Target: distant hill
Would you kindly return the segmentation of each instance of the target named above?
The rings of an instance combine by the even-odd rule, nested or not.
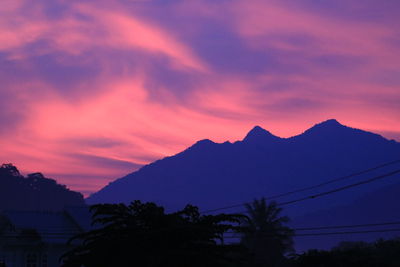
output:
[[[10,164],[3,164],[0,168],[0,210],[25,210],[48,211],[52,211],[61,210],[65,207],[70,206],[84,206],[85,204],[82,194],[69,190],[63,185],[57,184],[55,180],[46,178],[40,173],[36,173],[30,174],[25,177],[21,175],[16,167]]]
[[[297,189],[306,186],[312,185],[400,158],[400,143],[369,132],[344,126],[335,120],[329,120],[316,125],[297,136],[289,138],[280,138],[257,126],[252,129],[242,141],[218,143],[207,140],[200,141],[179,154],[159,160],[143,167],[139,170],[111,183],[87,199],[87,203],[104,203],[129,202],[135,199],[156,202],[170,209],[177,209],[189,203],[199,206],[203,209],[211,209],[248,201],[263,196],[268,196]],[[307,201],[285,208],[291,216],[296,216],[320,209],[348,203],[365,193],[400,180],[398,175],[380,181],[334,194],[315,200]],[[349,179],[317,190],[323,190],[368,178],[375,175],[392,170],[394,166]],[[287,196],[286,201],[313,192],[304,192],[297,195]]]

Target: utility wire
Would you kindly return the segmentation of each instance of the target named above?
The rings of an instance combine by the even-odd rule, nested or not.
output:
[[[352,228],[369,227],[380,226],[395,225],[399,225],[400,223],[400,221],[397,221],[393,222],[378,223],[362,224],[347,225],[329,226],[315,227],[297,228],[293,228],[293,230],[298,231],[320,230],[329,229],[333,229]]]
[[[274,199],[290,195],[297,193],[306,191],[324,186],[330,184],[340,181],[344,180],[357,176],[371,172],[375,170],[383,168],[392,165],[400,163],[400,160],[397,160],[379,165],[365,170],[357,172],[341,177],[324,182],[316,185],[303,188],[285,193],[283,193],[269,198],[274,198]]]
[[[396,228],[392,229],[388,229],[374,230],[354,231],[333,232],[331,232],[313,233],[297,234],[293,234],[293,236],[300,236],[298,237],[305,236],[318,236],[333,235],[337,235],[356,234],[373,233],[392,232],[400,232],[400,228]],[[242,236],[236,235],[238,236],[231,235],[233,236],[224,236],[224,238],[239,238]],[[272,236],[274,234],[265,234],[267,237],[267,235],[271,235]]]
[[[297,199],[285,202],[279,203],[276,205],[282,206],[291,204],[307,200],[316,198],[330,194],[345,190],[351,188],[358,186],[376,181],[396,174],[400,173],[400,169],[397,169],[397,170],[381,175],[359,182],[327,191]]]
[[[400,221],[394,221],[392,222],[376,223],[360,224],[344,225],[324,226],[313,227],[297,228],[290,228],[291,230],[298,231],[307,231],[324,230],[335,229],[354,228],[372,227],[381,226],[396,225],[400,225]],[[268,233],[270,232],[264,231],[255,231],[255,233]],[[228,231],[225,233],[236,233],[238,232]]]
[[[333,232],[312,233],[297,234],[293,234],[293,236],[318,236],[331,235],[352,234],[374,233],[391,232],[395,232],[399,231],[400,233],[400,228],[396,228],[392,229],[387,229],[371,230],[353,231]],[[64,234],[53,234],[55,235],[47,236],[42,236],[40,235],[36,237],[37,236],[31,236],[17,235],[19,236],[6,235],[0,236],[0,240],[3,238],[38,238],[45,237],[60,238],[64,238],[67,236]],[[242,236],[238,235],[233,235],[229,236],[224,236],[224,238],[239,238]],[[268,236],[268,235],[272,236],[275,234],[271,234],[265,233],[264,236]]]
[[[394,171],[368,179],[363,181],[320,193],[289,201],[276,204],[280,206],[292,204],[298,202],[319,197],[333,193],[341,191],[354,187],[365,184],[394,175],[395,174],[400,173],[400,169]],[[342,180],[370,172],[374,170],[382,168],[391,165],[395,164],[400,163],[400,160],[397,160],[390,162],[345,176],[312,186],[284,193],[266,198],[267,199],[274,199],[289,195],[296,193],[305,191],[316,188]],[[361,227],[374,226],[387,225],[400,224],[400,222],[390,222],[388,223],[372,224],[339,226],[335,226],[327,227],[329,226],[317,227],[301,228],[293,229],[298,231],[305,230],[310,230],[333,229],[344,228]],[[343,232],[321,233],[299,234],[294,235],[296,236],[323,235],[325,235],[355,233],[384,232],[393,231],[400,231],[400,227],[399,229],[373,230],[363,231]],[[245,205],[250,203],[249,201],[244,203],[218,208],[201,212],[202,214],[225,209],[228,209]],[[50,236],[54,237],[71,236],[71,234],[67,233],[38,233],[40,237]],[[19,238],[30,237],[36,237],[33,235],[0,235],[0,238],[5,237]]]
[[[312,199],[330,194],[345,190],[354,187],[365,184],[394,175],[395,174],[400,173],[400,169],[397,169],[397,170],[381,175],[356,183],[341,187],[331,190],[308,196],[294,200],[293,200],[287,202],[279,203],[277,205],[281,206],[283,205],[287,205],[310,199]],[[349,228],[344,226],[343,226],[339,226],[336,228]],[[319,229],[328,229],[328,227],[323,228],[319,226]],[[390,224],[397,224],[397,222],[390,222],[392,223],[387,223]],[[317,229],[308,228],[308,230],[315,230]],[[374,226],[380,225],[378,224],[374,224]],[[52,234],[57,236],[57,233]],[[329,227],[329,229],[334,229],[331,227]],[[356,227],[356,226],[352,225],[354,226],[349,226],[352,227]],[[357,227],[361,227],[358,224]],[[320,233],[318,234],[322,234],[324,233]],[[340,231],[338,234],[341,233]],[[46,234],[49,235],[50,233]],[[334,234],[336,233],[331,233]]]
[[[394,229],[390,229],[372,230],[356,231],[352,231],[334,232],[319,233],[299,234],[295,234],[295,236],[318,236],[329,235],[333,235],[352,234],[356,234],[373,233],[392,232],[396,232],[400,231],[400,228],[396,228]]]
[[[381,226],[396,225],[400,225],[400,221],[395,221],[391,222],[376,223],[362,224],[343,225],[327,226],[310,227],[302,228],[292,228],[292,230],[299,231],[321,230],[334,229],[353,228],[370,227]],[[49,237],[58,236],[69,236],[73,235],[82,234],[83,233],[78,233],[58,232],[46,232],[42,233],[37,233],[38,236],[45,236],[43,237],[51,236]],[[2,237],[34,237],[37,235],[33,234],[29,234],[24,233],[20,234],[16,234],[14,235],[8,234],[4,235],[0,235],[0,239]],[[267,233],[269,232],[263,231],[257,231],[257,233]],[[225,233],[233,233],[235,232],[229,231]],[[380,229],[383,230],[387,230],[385,229]]]
[[[284,206],[311,199],[313,199],[327,195],[345,190],[358,186],[376,181],[394,175],[398,173],[400,173],[400,169],[397,169],[397,170],[381,175],[365,180],[355,183],[341,187],[337,188],[327,191],[312,195],[284,202],[278,203],[277,202],[277,206]],[[239,211],[241,212],[236,212],[239,213],[245,213],[248,211]],[[243,203],[242,205],[251,204],[249,203]]]
[[[344,176],[330,180],[326,182],[321,183],[314,185],[287,192],[271,196],[264,198],[267,200],[275,199],[306,191],[324,186],[330,184],[357,176],[371,172],[375,170],[383,168],[392,165],[400,163],[400,159],[396,160],[379,165],[365,170],[360,171]],[[236,204],[208,210],[200,212],[202,213],[200,214],[210,213],[216,211],[240,207],[246,204],[250,204],[252,202],[243,202],[245,203]]]

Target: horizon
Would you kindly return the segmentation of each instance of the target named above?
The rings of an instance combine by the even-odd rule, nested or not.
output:
[[[227,140],[225,141],[215,142],[214,140],[206,138],[198,140],[181,150],[174,153],[170,155],[165,155],[165,157],[160,158],[154,160],[146,164],[144,164],[136,169],[126,173],[124,173],[117,177],[112,178],[108,183],[103,185],[99,188],[94,191],[86,192],[82,192],[78,190],[75,190],[66,185],[70,190],[81,193],[84,197],[86,199],[95,193],[102,189],[110,183],[115,181],[137,171],[144,166],[155,162],[156,161],[164,159],[166,157],[170,157],[180,153],[192,146],[196,144],[200,141],[207,140],[217,144],[222,144],[228,142],[232,144],[236,142],[240,142],[244,141],[247,135],[256,128],[259,128],[271,134],[276,137],[283,139],[288,139],[300,136],[308,130],[312,129],[316,126],[324,124],[328,122],[334,121],[339,125],[348,128],[352,129],[356,129],[364,131],[365,130],[352,127],[349,125],[345,125],[335,119],[328,119],[323,121],[316,123],[299,133],[291,136],[286,137],[282,137],[278,136],[266,129],[258,125],[253,126],[247,133],[243,138],[231,141]],[[62,185],[56,177],[50,177],[43,172],[37,171],[43,174],[47,178],[53,179]],[[22,171],[19,169],[22,175],[25,176],[34,172],[30,172]],[[379,135],[387,140],[393,140],[399,143],[399,140],[391,139],[381,135]],[[20,166],[14,166],[18,168]],[[5,162],[2,163],[5,164]],[[369,132],[372,133],[374,132]]]
[[[15,164],[23,173],[40,172],[86,195],[96,191],[112,181],[158,159],[178,153],[199,140],[208,139],[218,142],[241,140],[256,124],[280,137],[290,137],[303,132],[317,123],[333,118],[348,126],[379,134],[389,139],[400,141],[400,87],[399,19],[400,1],[388,1],[383,4],[377,0],[360,3],[356,0],[340,0],[332,3],[309,1],[214,1],[210,0],[182,1],[134,1],[120,0],[112,2],[102,0],[79,3],[72,1],[49,1],[5,0],[0,7],[0,60],[0,77],[2,84],[0,91],[0,162]]]

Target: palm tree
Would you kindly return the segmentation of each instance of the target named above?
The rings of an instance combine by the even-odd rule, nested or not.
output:
[[[267,205],[265,198],[259,200],[255,200],[250,204],[246,204],[248,218],[244,224],[247,229],[244,233],[241,241],[249,250],[252,256],[252,266],[278,266],[278,264],[284,260],[284,255],[289,252],[293,251],[293,242],[292,238],[294,231],[283,224],[289,222],[289,218],[286,216],[280,216],[282,209],[278,207],[276,202],[271,202]]]

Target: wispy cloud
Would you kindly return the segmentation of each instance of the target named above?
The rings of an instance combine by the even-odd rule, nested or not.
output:
[[[281,136],[290,136],[299,133],[316,122],[330,118],[336,118],[349,125],[381,133],[395,139],[400,131],[399,116],[400,70],[398,1],[367,0],[362,5],[356,0],[327,2],[303,0],[299,1],[230,1],[195,0],[147,1],[49,1],[4,0],[0,6],[0,110],[1,162],[13,162],[26,171],[41,171],[87,193],[98,189],[106,183],[156,159],[176,153],[199,139],[208,138],[218,141],[241,139],[252,126],[258,124]]]

